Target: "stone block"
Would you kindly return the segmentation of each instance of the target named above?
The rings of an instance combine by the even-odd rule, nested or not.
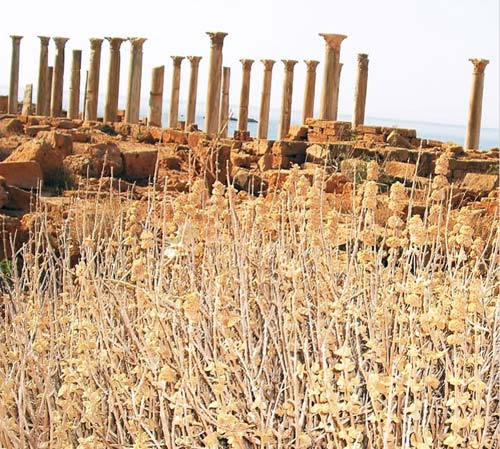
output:
[[[386,162],[383,166],[383,172],[387,175],[391,177],[395,178],[399,180],[411,180],[416,174],[416,165],[409,163],[390,160]]]
[[[165,143],[167,143],[188,144],[188,136],[184,131],[172,129],[165,129],[162,133],[161,141]]]
[[[288,133],[286,137],[286,139],[290,140],[299,141],[307,140],[308,131],[308,127],[306,126],[298,125],[295,125],[291,126]]]
[[[402,135],[400,133],[398,130],[394,130],[389,133],[389,134],[386,139],[386,142],[390,145],[394,147],[399,147],[408,149],[409,148],[413,148],[413,147],[408,139]]]
[[[256,139],[252,141],[253,145],[253,150],[254,154],[261,155],[272,152],[272,148],[275,142],[274,140],[260,139]]]
[[[458,187],[472,193],[484,194],[488,194],[498,188],[499,184],[499,174],[468,173],[467,173]]]
[[[157,149],[151,148],[138,148],[140,149],[123,151],[122,154],[125,178],[129,180],[138,180],[150,178],[154,177],[158,157],[158,153]]]
[[[267,191],[268,183],[259,176],[253,173],[246,169],[242,168],[237,168],[233,175],[233,184],[236,189],[241,191],[245,191],[253,195],[257,195],[261,193],[265,193]]]
[[[5,118],[0,121],[0,134],[8,135],[9,134],[24,134],[24,128],[23,124],[19,119],[15,118]]]
[[[267,153],[260,157],[260,158],[258,162],[258,166],[261,171],[266,171],[272,169],[273,163],[273,156],[271,153]]]
[[[25,162],[0,162],[0,176],[4,177],[6,181],[9,185],[25,189],[35,189],[43,179],[43,174],[40,165],[34,161],[29,161]]]
[[[28,136],[32,137],[36,137],[39,132],[46,131],[50,131],[51,127],[48,125],[34,125],[30,126],[26,126],[25,129],[25,134]]]
[[[272,148],[272,153],[278,155],[289,157],[292,156],[305,158],[306,154],[306,150],[308,146],[308,142],[288,141],[280,140],[275,142]]]
[[[46,140],[55,150],[60,151],[63,155],[65,157],[73,154],[73,135],[56,131],[44,131],[39,133],[38,138]]]

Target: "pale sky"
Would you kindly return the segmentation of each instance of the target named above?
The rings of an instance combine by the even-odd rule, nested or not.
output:
[[[200,67],[198,113],[203,113],[208,69],[209,39],[205,31],[224,31],[228,33],[224,46],[224,64],[231,67],[231,104],[238,105],[241,79],[241,65],[238,60],[244,58],[256,59],[252,71],[250,107],[258,109],[262,79],[262,65],[258,59],[277,59],[273,74],[272,107],[279,108],[283,75],[282,59],[296,59],[293,101],[293,110],[301,110],[305,77],[304,59],[319,59],[315,109],[318,110],[324,59],[324,40],[317,34],[321,32],[345,34],[349,37],[342,43],[341,58],[343,65],[339,105],[339,114],[352,114],[357,53],[368,53],[370,58],[366,116],[464,125],[466,121],[472,72],[471,58],[485,58],[490,60],[485,73],[482,127],[499,127],[499,0],[306,0],[184,0],[168,1],[132,0],[110,1],[27,0],[21,3],[7,1],[2,5],[3,21],[0,39],[0,94],[6,94],[9,81],[11,49],[10,34],[22,34],[19,98],[26,83],[38,84],[39,35],[71,37],[66,48],[65,90],[69,88],[71,49],[82,49],[82,92],[85,70],[89,67],[89,37],[120,36],[137,36],[149,38],[144,47],[142,93],[146,109],[152,66],[166,65],[164,109],[168,111],[172,66],[170,55],[203,55]],[[124,108],[130,45],[124,42],[122,49],[120,108]],[[108,45],[106,41],[103,45],[101,65],[100,96],[105,97],[108,66]],[[181,102],[187,99],[189,63],[184,61],[182,67]],[[51,42],[48,64],[53,65],[54,46]]]

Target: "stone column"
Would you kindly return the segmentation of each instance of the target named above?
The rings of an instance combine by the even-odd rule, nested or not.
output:
[[[335,105],[338,100],[338,80],[340,52],[341,42],[348,36],[337,34],[331,34],[319,33],[324,38],[326,43],[325,48],[325,56],[322,91],[320,109],[320,119],[335,120],[336,118],[336,109]]]
[[[209,134],[215,134],[219,131],[218,127],[221,89],[222,59],[223,61],[222,51],[224,39],[227,33],[221,32],[207,32],[211,40],[210,62],[209,71],[206,106],[205,121],[205,131]]]
[[[469,109],[467,127],[465,141],[465,149],[479,149],[479,145],[481,124],[482,106],[484,83],[484,72],[489,60],[481,59],[468,59],[474,64],[471,91],[469,105]]]
[[[52,87],[50,111],[50,115],[53,117],[60,117],[62,114],[63,86],[64,82],[64,58],[65,46],[69,38],[59,37],[53,37],[56,47],[56,53],[53,74]]]
[[[228,133],[229,119],[229,100],[230,78],[230,67],[223,67],[222,78],[222,92],[220,110],[219,125],[218,127],[220,131],[222,137],[227,137]]]
[[[73,119],[78,119],[79,117],[80,84],[81,59],[82,55],[82,50],[73,50],[72,57],[71,77],[70,86],[70,93],[68,109],[67,114],[68,118]]]
[[[338,108],[339,98],[340,84],[341,72],[343,67],[343,63],[339,63],[337,67],[336,77],[335,80],[336,86],[335,95],[333,101],[333,119],[334,121],[338,120]]]
[[[178,120],[179,98],[180,85],[181,65],[184,58],[183,56],[171,56],[173,63],[173,65],[171,95],[169,115],[169,128],[173,129],[177,128],[178,124]]]
[[[120,67],[121,58],[120,55],[120,49],[122,42],[127,39],[116,37],[106,37],[105,39],[109,42],[110,51],[109,67],[107,85],[107,89],[104,113],[104,122],[117,122],[117,116],[119,93]]]
[[[164,75],[164,66],[160,66],[152,69],[151,87],[149,103],[148,126],[155,126],[162,127],[162,107],[163,97]]]
[[[293,86],[293,73],[295,64],[299,61],[291,60],[281,60],[284,64],[285,72],[283,84],[281,112],[279,134],[279,139],[283,139],[287,135],[289,131],[291,119],[292,102]]]
[[[8,114],[18,114],[18,100],[19,78],[20,49],[20,43],[23,36],[11,35],[12,43],[11,69],[10,72],[10,81],[8,101]]]
[[[33,85],[28,83],[25,87],[21,115],[26,116],[30,115],[31,113],[32,97]]]
[[[185,127],[188,129],[190,125],[195,123],[196,118],[196,104],[197,96],[198,74],[200,60],[203,59],[199,56],[189,56],[187,57],[190,62],[191,68],[190,75],[189,88],[188,103],[187,107]]]
[[[39,68],[38,81],[37,94],[36,115],[48,115],[49,111],[45,107],[47,102],[45,97],[50,96],[50,92],[46,91],[48,64],[48,49],[50,37],[42,36],[38,36],[40,40],[40,47]]]
[[[302,123],[305,124],[306,119],[314,117],[314,99],[315,95],[316,75],[316,68],[320,61],[312,60],[304,60],[307,67],[306,72],[305,91],[304,96],[302,116]]]
[[[53,71],[53,67],[48,65],[47,70],[46,76],[45,83],[46,81],[45,87],[44,104],[43,108],[44,114],[42,114],[47,116],[50,115],[50,107],[52,95],[52,91]]]
[[[238,131],[247,131],[248,127],[248,110],[249,102],[250,84],[251,68],[254,60],[248,59],[243,59],[239,61],[242,63],[243,74],[242,77],[242,82],[240,94],[239,116],[238,121]]]
[[[356,83],[354,97],[354,109],[352,127],[355,130],[358,125],[364,124],[366,100],[367,91],[368,69],[369,60],[367,54],[358,54],[358,66]]]
[[[131,44],[131,51],[129,72],[127,101],[125,115],[125,122],[134,124],[139,122],[141,84],[142,72],[142,67],[143,45],[147,38],[141,38],[133,37],[128,39]]]
[[[99,38],[90,38],[91,51],[90,51],[89,74],[87,88],[87,97],[85,105],[86,112],[85,115],[87,121],[97,121],[98,98],[100,71],[101,50],[103,39]]]
[[[262,86],[260,107],[258,129],[258,133],[257,137],[260,139],[267,139],[268,133],[269,116],[270,108],[271,83],[272,81],[272,71],[275,61],[269,59],[260,60],[264,66],[263,82]]]

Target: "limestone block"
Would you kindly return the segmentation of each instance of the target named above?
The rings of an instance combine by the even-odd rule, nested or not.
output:
[[[25,162],[0,162],[0,176],[4,177],[6,181],[9,185],[25,189],[35,189],[43,179],[43,174],[40,165],[34,161],[29,161]]]
[[[122,153],[124,169],[124,176],[129,180],[137,180],[151,178],[154,176],[158,155],[158,150],[154,148],[137,148],[139,149],[123,151]]]

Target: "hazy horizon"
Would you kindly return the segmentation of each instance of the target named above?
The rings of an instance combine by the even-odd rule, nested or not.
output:
[[[366,116],[460,126],[466,125],[472,72],[471,58],[485,58],[491,60],[485,72],[482,128],[499,129],[499,4],[492,0],[473,3],[462,0],[406,1],[386,0],[374,3],[364,0],[340,4],[328,3],[315,0],[304,3],[296,0],[267,2],[258,0],[250,4],[236,1],[217,0],[209,2],[198,0],[158,7],[155,2],[144,1],[139,4],[128,0],[118,3],[89,1],[80,5],[77,12],[65,2],[59,0],[41,3],[29,1],[23,3],[23,9],[30,11],[18,21],[8,21],[0,38],[0,60],[4,69],[0,73],[0,94],[7,94],[10,71],[11,43],[9,34],[24,35],[21,45],[19,99],[22,99],[25,84],[33,83],[35,100],[38,75],[39,43],[38,35],[70,37],[66,49],[64,101],[67,105],[72,49],[82,49],[82,94],[89,61],[89,37],[120,36],[143,36],[148,38],[144,46],[144,53],[141,97],[147,101],[152,67],[165,64],[164,110],[168,112],[172,66],[170,55],[203,55],[200,67],[197,113],[204,114],[210,43],[206,30],[228,31],[224,46],[224,64],[231,67],[230,103],[238,105],[241,79],[241,58],[256,59],[252,69],[250,108],[256,110],[259,104],[262,79],[262,64],[257,60],[266,58],[277,59],[273,73],[271,105],[276,110],[280,106],[283,69],[280,59],[296,59],[293,99],[293,110],[301,111],[305,77],[304,59],[316,59],[320,61],[317,71],[315,111],[319,110],[324,54],[324,41],[317,33],[328,32],[347,34],[348,38],[342,43],[341,60],[343,64],[339,104],[339,115],[351,115],[358,53],[368,53],[370,58]],[[130,44],[123,43],[119,108],[124,108],[128,72]],[[103,42],[100,78],[100,97],[105,96],[107,80],[109,45]],[[182,64],[181,101],[186,102],[189,77],[189,63],[186,59]],[[22,16],[9,2],[4,8],[6,17]],[[54,64],[54,46],[50,43],[49,64]]]

